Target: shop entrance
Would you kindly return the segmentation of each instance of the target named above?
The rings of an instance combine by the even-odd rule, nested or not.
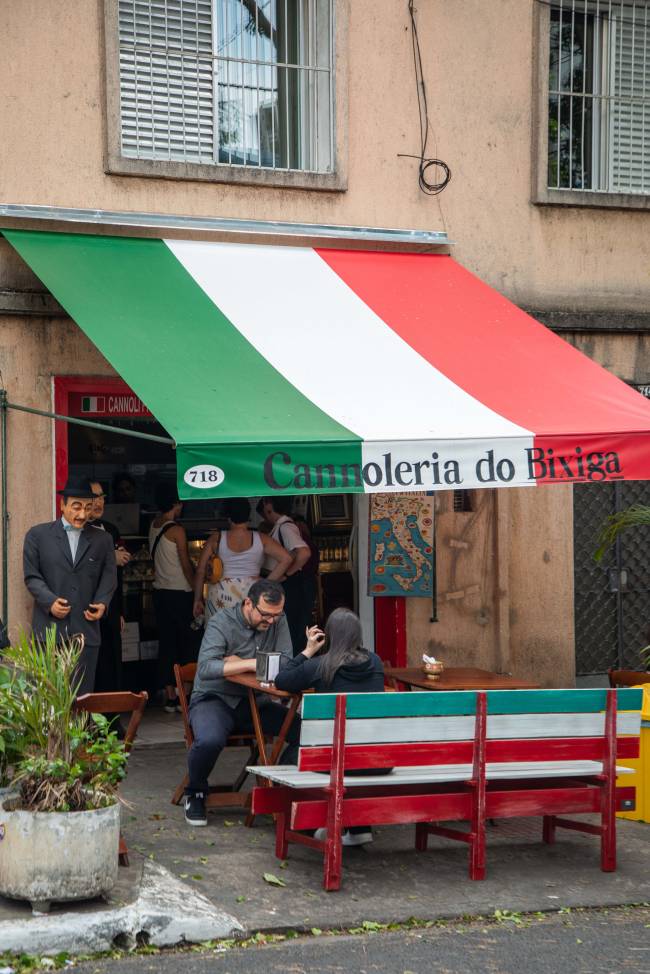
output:
[[[107,494],[104,518],[118,528],[121,542],[133,557],[121,572],[125,624],[122,647],[124,689],[156,691],[158,640],[152,597],[154,572],[148,546],[149,525],[156,512],[155,493],[160,482],[176,485],[176,453],[171,445],[121,435],[117,432],[57,421],[55,425],[56,487],[63,486],[69,473],[99,481]],[[349,495],[311,496],[295,498],[293,514],[298,522],[302,520],[320,554],[314,620],[322,624],[334,607],[345,606],[358,610],[359,596],[356,581],[355,551],[351,542],[354,529],[354,498]],[[92,377],[55,377],[54,382],[55,413],[91,421],[129,432],[135,431],[165,437],[169,435],[133,391],[120,378]],[[182,521],[188,535],[191,557],[197,562],[204,541],[213,530],[225,528],[218,500],[184,502]],[[258,498],[250,498],[254,524]]]

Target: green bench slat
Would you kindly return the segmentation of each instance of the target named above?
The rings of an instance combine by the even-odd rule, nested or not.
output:
[[[463,716],[476,714],[476,693],[472,691],[450,691],[446,692],[362,693],[348,695],[346,716],[351,719],[366,718],[436,716]],[[303,697],[302,708],[303,720],[333,720],[335,715],[336,694],[310,694]]]
[[[476,709],[476,691],[424,691],[420,692],[351,694],[347,697],[347,718],[353,719],[473,715]],[[578,713],[592,713],[603,711],[606,706],[606,689],[548,689],[542,690],[487,690],[487,714]],[[336,694],[314,694],[303,697],[302,711],[304,720],[332,720],[335,715]],[[642,690],[634,688],[617,689],[617,706],[619,710],[641,710]]]

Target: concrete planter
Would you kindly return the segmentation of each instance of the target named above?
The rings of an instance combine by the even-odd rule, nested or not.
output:
[[[0,895],[30,901],[35,913],[48,912],[52,901],[68,901],[91,898],[108,893],[117,879],[120,814],[119,804],[91,811],[55,813],[38,813],[21,810],[11,810],[11,802],[5,799],[0,805]]]

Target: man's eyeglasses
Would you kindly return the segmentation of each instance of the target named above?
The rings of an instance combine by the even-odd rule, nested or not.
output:
[[[253,606],[253,607],[265,622],[273,622],[281,619],[285,616],[285,612],[281,611],[276,613],[266,612],[260,609],[257,604]]]

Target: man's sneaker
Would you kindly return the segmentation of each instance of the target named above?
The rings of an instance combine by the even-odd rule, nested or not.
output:
[[[185,813],[185,820],[188,825],[195,827],[207,826],[207,817],[205,799],[204,793],[198,792],[193,794],[186,794],[184,807]]]
[[[372,831],[360,833],[353,833],[347,830],[342,833],[342,846],[359,846],[367,844],[373,841]],[[314,838],[320,841],[325,841],[327,837],[327,828],[319,828],[314,833]]]
[[[372,831],[368,830],[367,832],[359,833],[353,833],[349,831],[344,831],[342,838],[342,846],[359,846],[371,843],[373,839]]]
[[[165,703],[163,708],[165,713],[172,714],[176,713],[178,705],[176,700],[167,699]]]

